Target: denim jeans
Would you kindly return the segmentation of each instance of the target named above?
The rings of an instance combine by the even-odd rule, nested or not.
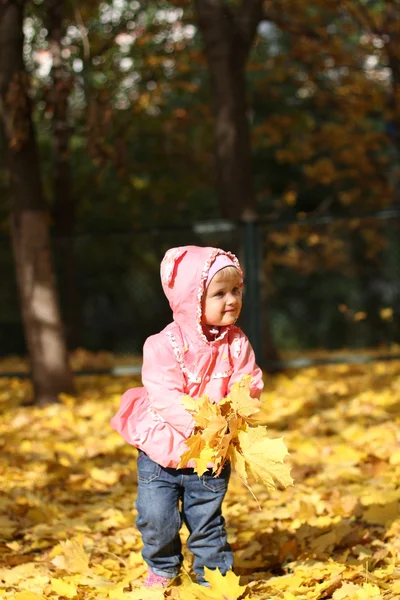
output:
[[[138,514],[136,524],[142,536],[144,546],[142,552],[144,560],[155,574],[172,578],[178,574],[182,562],[181,541],[179,533],[183,521],[186,525],[190,534],[187,541],[187,546],[194,556],[193,568],[200,584],[204,584],[204,566],[213,569],[219,568],[223,575],[232,568],[233,560],[231,549],[227,541],[224,519],[220,508],[227,490],[230,473],[230,464],[225,466],[220,476],[215,477],[208,471],[200,477],[191,469],[164,468],[150,459],[146,454],[140,451],[138,458],[138,494],[136,503]]]

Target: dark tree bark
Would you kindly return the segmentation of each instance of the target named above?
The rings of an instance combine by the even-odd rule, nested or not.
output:
[[[392,2],[387,2],[386,29],[386,33],[381,36],[385,39],[385,47],[387,56],[387,60],[391,73],[391,92],[388,103],[389,110],[392,116],[392,121],[390,125],[389,135],[396,150],[397,163],[394,168],[392,175],[393,199],[393,204],[400,205],[400,168],[399,164],[400,152],[400,53],[399,49],[400,39],[400,11],[397,6],[395,11]]]
[[[28,94],[29,84],[23,61],[23,22],[25,0],[4,0],[0,5],[0,122],[4,133],[6,145],[6,162],[9,173],[12,199],[11,231],[23,320],[30,360],[35,402],[41,404],[57,401],[59,392],[73,392],[73,380],[69,364],[58,303],[52,261],[49,231],[49,218],[43,193],[37,147],[32,120],[30,99]]]
[[[217,186],[222,216],[231,219],[240,219],[246,210],[254,210],[255,205],[251,157],[250,133],[246,95],[245,69],[248,56],[256,34],[257,28],[262,16],[262,0],[242,0],[237,7],[229,6],[225,0],[195,0],[198,23],[204,42],[205,53],[210,74],[215,125],[215,145],[217,172]]]
[[[198,24],[204,41],[204,48],[210,75],[213,110],[215,125],[215,145],[217,176],[217,188],[222,216],[226,219],[252,221],[257,221],[253,177],[249,116],[246,95],[246,65],[250,51],[256,36],[257,28],[263,16],[263,0],[239,0],[235,3],[224,0],[195,0]],[[273,341],[268,314],[267,298],[263,292],[261,302],[261,318],[262,356],[257,357],[260,363],[268,369],[268,364],[276,363],[279,359],[279,353]],[[241,254],[239,248],[231,248],[235,252]],[[259,272],[259,283],[263,273]]]
[[[64,22],[65,2],[61,0],[47,0],[45,5],[47,21],[48,38],[52,61],[51,77],[52,83],[46,96],[48,110],[52,113],[53,132],[52,136],[54,173],[53,188],[53,220],[59,269],[59,285],[61,294],[63,319],[65,324],[67,341],[69,349],[77,348],[81,342],[81,308],[76,259],[75,260],[73,233],[75,228],[76,202],[72,190],[69,146],[70,138],[70,131],[68,123],[68,102],[73,83],[73,78],[66,68],[62,55],[62,40],[64,33]]]

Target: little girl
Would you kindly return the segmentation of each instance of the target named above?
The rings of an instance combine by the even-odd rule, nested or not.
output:
[[[246,336],[235,324],[242,307],[242,272],[238,261],[234,255],[217,248],[187,246],[170,249],[165,255],[161,265],[161,277],[163,288],[173,312],[173,322],[159,333],[148,338],[144,344],[142,375],[143,387],[130,389],[122,396],[120,410],[110,423],[127,441],[139,449],[138,466],[137,526],[141,533],[144,545],[142,555],[148,566],[148,575],[144,586],[165,585],[178,574],[182,562],[181,543],[179,532],[183,521],[187,526],[189,533],[187,544],[194,557],[193,567],[199,583],[204,585],[204,567],[219,569],[224,574],[232,568],[233,556],[228,542],[221,507],[227,489],[231,466],[226,465],[217,478],[210,470],[200,477],[192,469],[190,463],[184,468],[177,469],[181,456],[186,450],[185,442],[194,430],[193,418],[181,403],[182,395],[189,395],[194,398],[206,395],[216,402],[228,395],[234,382],[241,380],[244,375],[252,375],[251,394],[258,398],[263,386],[261,370],[256,366],[254,353]]]

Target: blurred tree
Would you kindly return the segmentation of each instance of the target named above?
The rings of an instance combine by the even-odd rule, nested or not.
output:
[[[342,0],[340,6],[358,28],[359,33],[364,39],[364,43],[370,50],[370,58],[372,62],[379,65],[382,71],[386,70],[389,74],[383,77],[387,82],[386,104],[384,114],[386,125],[386,132],[395,149],[395,155],[394,164],[391,175],[391,184],[393,195],[393,203],[400,205],[400,66],[400,4],[395,0],[374,0],[370,1]]]
[[[384,207],[392,202],[390,179],[396,167],[392,138],[396,130],[387,104],[391,93],[388,62],[382,45],[387,37],[370,34],[359,13],[368,9],[379,25],[378,12],[389,3],[282,0],[262,2],[262,21],[252,25],[254,37],[247,54],[243,49],[244,14],[250,15],[253,2],[215,0],[196,4],[193,0],[155,0],[147,3],[107,0],[61,1],[37,0],[26,5],[24,59],[31,77],[35,127],[38,137],[44,194],[53,214],[52,227],[74,246],[81,299],[67,279],[67,251],[57,242],[56,264],[64,317],[67,322],[72,301],[77,300],[83,307],[81,334],[93,350],[105,345],[112,350],[138,336],[141,341],[153,326],[152,311],[160,321],[168,314],[159,303],[151,309],[144,299],[159,294],[157,259],[166,247],[184,241],[175,226],[226,216],[236,219],[246,205],[267,219],[294,219],[303,215],[346,215]],[[262,249],[271,284],[281,267],[279,298],[274,299],[280,311],[283,289],[295,295],[293,282],[322,273],[336,282],[336,274],[354,272],[342,228],[291,227],[271,232]],[[239,119],[238,130],[251,137],[254,168],[248,189],[245,185],[249,163],[235,155],[235,136],[224,135],[224,125],[234,124]],[[171,230],[148,234],[149,245],[144,248],[142,235],[111,237],[109,232],[172,225]],[[382,247],[383,231],[369,223],[368,249]],[[229,234],[200,235],[195,242],[231,245]],[[216,170],[223,175],[217,189],[227,180],[236,196],[216,194],[213,174]],[[212,151],[219,146],[224,168],[234,170],[232,181],[216,165]],[[204,18],[214,15],[207,43],[200,22],[200,7]],[[320,306],[320,296],[301,288],[304,303]],[[221,89],[222,78],[215,76],[217,64],[231,89]],[[5,197],[6,178],[0,174],[0,194]],[[12,298],[0,289],[2,306]],[[203,45],[219,60],[211,64]],[[212,136],[217,117],[221,126],[219,134]],[[298,329],[309,340],[306,324]],[[0,217],[3,221],[8,204],[4,202]],[[238,190],[246,191],[242,207]],[[214,74],[209,86],[209,68]],[[231,169],[237,158],[239,168]]]
[[[335,1],[319,0],[307,3],[278,0],[264,3],[265,30],[275,38],[275,53],[267,57],[269,68],[259,75],[255,91],[258,107],[263,98],[266,86],[269,91],[269,102],[274,99],[274,106],[265,119],[257,119],[256,135],[266,149],[271,149],[280,168],[286,167],[287,178],[280,177],[279,213],[294,217],[299,211],[343,214],[360,210],[381,208],[391,203],[391,194],[387,175],[390,150],[390,141],[387,135],[384,116],[387,94],[384,67],[371,44],[367,43],[363,32]]]
[[[81,315],[81,303],[73,236],[76,225],[77,200],[73,190],[71,176],[71,156],[70,147],[71,127],[69,115],[69,100],[74,84],[74,75],[63,55],[63,46],[66,26],[71,20],[66,21],[67,3],[63,0],[45,0],[43,4],[44,20],[47,30],[46,40],[48,44],[51,67],[49,75],[50,82],[45,88],[44,98],[46,105],[46,113],[52,119],[51,152],[53,179],[51,207],[53,219],[52,228],[56,237],[59,277],[59,291],[62,302],[62,312],[68,347],[70,349],[78,348],[81,343],[82,320]]]
[[[1,124],[6,142],[6,159],[9,172],[12,201],[11,218],[12,241],[26,338],[29,352],[34,390],[34,400],[39,404],[57,401],[59,392],[73,392],[72,374],[69,366],[54,277],[50,244],[48,211],[44,200],[37,147],[31,113],[31,104],[29,94],[29,79],[24,67],[23,54],[23,26],[25,1],[11,2],[7,0],[0,5],[0,110]]]
[[[214,120],[217,186],[222,216],[234,220],[243,219],[247,221],[256,219],[256,208],[253,177],[252,155],[249,116],[248,93],[246,82],[246,66],[262,15],[263,0],[195,0],[198,25],[202,35],[211,83],[211,91]],[[261,365],[266,367],[279,360],[279,354],[271,334],[267,295],[263,286],[264,293],[260,303],[261,321],[262,356],[257,357]],[[232,247],[233,252],[242,254],[239,248]],[[261,282],[262,273],[259,269],[256,274]],[[254,297],[252,304],[258,305],[258,301]]]
[[[203,39],[211,83],[214,118],[217,185],[222,215],[226,218],[239,219],[247,212],[254,212],[255,206],[249,120],[246,83],[246,65],[262,14],[262,0],[195,0],[199,28]]]
[[[393,118],[393,77],[389,65],[396,65],[385,49],[390,37],[385,35],[386,28],[393,35],[398,29],[399,12],[393,4],[379,1],[365,2],[340,2],[315,0],[311,3],[278,1],[264,3],[265,30],[274,40],[277,49],[274,56],[265,56],[270,68],[259,72],[254,95],[257,105],[264,101],[266,86],[269,91],[269,99],[281,100],[281,107],[272,106],[266,119],[258,109],[255,147],[264,146],[264,155],[268,152],[275,157],[278,169],[286,168],[286,177],[274,177],[261,184],[268,191],[274,191],[274,212],[292,218],[310,213],[316,215],[360,214],[390,206],[396,197],[398,165],[398,154],[394,140],[397,128]],[[376,341],[379,328],[379,310],[382,299],[384,263],[383,258],[389,246],[395,248],[394,229],[389,226],[385,232],[374,220],[356,222],[347,241],[344,227],[315,232],[315,227],[273,232],[270,238],[268,263],[289,265],[295,280],[296,274],[307,273],[309,277],[323,267],[326,279],[345,272],[353,281],[353,297],[365,313],[363,343]],[[256,67],[260,64],[262,46],[258,44]],[[257,164],[258,181],[263,173]],[[385,24],[378,36],[378,24]],[[315,248],[316,252],[307,252],[307,248]]]

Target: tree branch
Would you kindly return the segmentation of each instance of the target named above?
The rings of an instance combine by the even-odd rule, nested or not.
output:
[[[322,41],[334,36],[329,34],[326,32],[324,37],[315,30],[302,24],[298,27],[293,26],[292,22],[286,20],[282,18],[281,14],[276,12],[272,10],[263,10],[262,15],[262,19],[270,22],[276,25],[280,29],[289,33],[293,35],[303,35],[308,38],[313,40]]]
[[[359,23],[367,30],[371,33],[377,35],[381,36],[385,33],[382,29],[378,27],[377,23],[374,21],[373,16],[366,6],[361,3],[357,3],[357,6],[348,0],[342,0],[341,4],[346,11]]]

